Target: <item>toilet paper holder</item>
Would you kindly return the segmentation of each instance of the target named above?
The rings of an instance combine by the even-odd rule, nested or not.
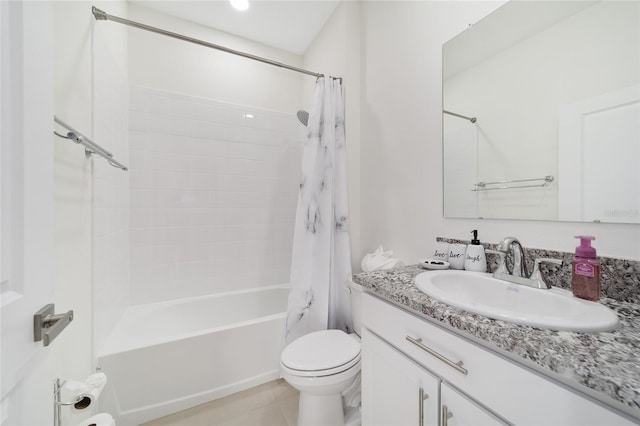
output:
[[[69,406],[83,403],[84,398],[80,396],[73,401],[61,402],[61,390],[64,385],[67,381],[61,381],[58,377],[54,381],[54,426],[61,426],[61,408],[64,406]]]

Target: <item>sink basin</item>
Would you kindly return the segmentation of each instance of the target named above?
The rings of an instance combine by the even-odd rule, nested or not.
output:
[[[491,318],[529,326],[559,331],[592,332],[609,331],[616,328],[619,321],[615,312],[600,303],[575,298],[570,291],[554,288],[548,290],[532,288],[495,279],[491,274],[465,271],[444,270],[444,271],[425,272],[418,275],[415,280],[416,286],[424,293],[431,297],[461,309]]]

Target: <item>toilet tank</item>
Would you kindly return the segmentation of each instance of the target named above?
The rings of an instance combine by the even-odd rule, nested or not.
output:
[[[353,282],[349,278],[348,282],[350,297],[350,301],[352,314],[352,318],[354,330],[357,335],[361,337],[361,312],[362,300],[361,302],[363,288],[360,285]]]

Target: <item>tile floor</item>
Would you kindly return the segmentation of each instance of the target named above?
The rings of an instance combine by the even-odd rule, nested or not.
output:
[[[282,379],[274,381],[183,411],[145,423],[143,426],[296,426],[298,411],[298,392]]]

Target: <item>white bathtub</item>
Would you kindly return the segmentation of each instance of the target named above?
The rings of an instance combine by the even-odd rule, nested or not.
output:
[[[101,409],[115,415],[119,426],[134,425],[197,405],[280,377],[279,360],[284,340],[288,286],[276,286],[132,307],[127,310],[98,356],[97,362],[108,378],[108,386],[103,395]]]

